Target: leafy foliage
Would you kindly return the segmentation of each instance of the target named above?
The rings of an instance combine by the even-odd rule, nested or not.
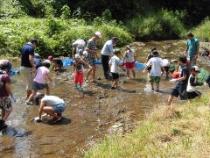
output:
[[[92,25],[87,24],[84,20],[74,19],[65,20],[61,19],[54,18],[46,19],[24,18],[18,19],[8,19],[0,20],[0,30],[2,30],[0,34],[0,53],[3,54],[17,55],[20,53],[19,51],[23,44],[32,38],[38,39],[39,43],[38,47],[36,51],[40,53],[41,55],[46,56],[50,54],[58,55],[69,54],[71,53],[71,45],[73,41],[79,38],[87,39],[91,37],[96,30],[98,30],[102,32],[103,37],[100,43],[99,42],[99,47],[101,47],[103,42],[107,40],[113,36],[119,37],[122,45],[126,44],[132,41],[132,36],[127,30],[120,26],[114,23],[105,23],[101,25],[98,25],[94,23],[90,24]]]
[[[184,25],[183,24],[181,20],[181,16],[179,12],[175,13],[171,11],[163,10],[161,10],[161,11],[149,14],[150,15],[143,16],[139,16],[129,21],[127,25],[131,33],[135,35],[137,38],[138,39],[147,39],[145,40],[152,39],[166,39],[177,38],[182,37],[182,35],[185,31]]]

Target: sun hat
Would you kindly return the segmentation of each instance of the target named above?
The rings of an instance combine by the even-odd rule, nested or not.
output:
[[[75,59],[80,59],[80,55],[79,54],[75,54]]]
[[[102,37],[101,32],[97,31],[96,33],[95,31],[95,36],[98,36],[96,37],[101,38]]]

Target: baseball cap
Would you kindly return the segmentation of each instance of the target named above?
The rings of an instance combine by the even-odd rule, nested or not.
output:
[[[192,69],[193,69],[197,72],[200,72],[200,68],[197,66],[193,66]]]

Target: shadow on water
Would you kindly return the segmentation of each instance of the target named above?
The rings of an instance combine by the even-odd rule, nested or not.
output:
[[[43,123],[51,125],[66,125],[71,124],[72,120],[70,118],[62,117],[62,119],[56,122],[51,121],[43,122]]]

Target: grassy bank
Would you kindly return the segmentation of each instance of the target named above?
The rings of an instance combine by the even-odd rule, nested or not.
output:
[[[127,22],[127,26],[130,32],[135,35],[136,39],[151,40],[157,40],[176,39],[181,38],[186,32],[185,26],[184,25],[182,19],[184,17],[183,13],[179,12],[175,12],[164,10],[159,10],[161,11],[153,12],[151,13],[143,16],[141,15],[136,17],[132,19]]]
[[[39,46],[36,51],[43,55],[51,54],[58,55],[64,55],[71,52],[71,46],[72,42],[78,38],[88,39],[96,30],[101,31],[103,37],[99,43],[99,47],[108,39],[114,36],[119,37],[120,41],[119,45],[129,44],[132,40],[132,35],[123,27],[119,25],[114,22],[101,23],[93,22],[91,25],[83,20],[73,19],[66,20],[62,19],[51,18],[45,19],[39,19],[26,17],[24,18],[14,19],[8,18],[4,19],[0,19],[0,54],[18,55],[21,47],[25,42],[32,38],[37,38],[39,42]]]
[[[210,117],[209,102],[210,104],[209,94],[202,96],[202,98],[195,100],[190,103],[184,103],[176,105],[175,110],[170,112],[166,112],[166,107],[162,106],[154,110],[152,114],[148,116],[148,118],[141,122],[135,131],[129,134],[127,134],[123,137],[119,136],[112,136],[108,137],[103,141],[99,144],[95,146],[89,151],[85,155],[86,158],[120,158],[124,157],[128,158],[151,157],[162,157],[166,158],[183,157],[187,158],[188,157],[192,158],[203,157],[209,157],[210,151]]]
[[[195,28],[193,32],[194,32],[195,35],[199,37],[202,41],[210,41],[210,26],[209,28],[210,24],[210,20],[208,19],[205,20],[199,25]]]

